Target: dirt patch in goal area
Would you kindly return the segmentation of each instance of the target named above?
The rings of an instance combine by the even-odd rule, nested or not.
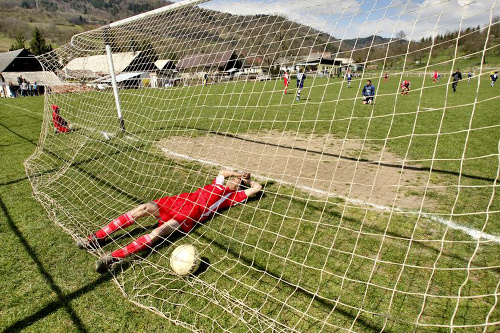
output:
[[[400,207],[413,210],[421,207],[423,194],[429,175],[429,170],[418,166],[402,167],[403,158],[389,152],[383,151],[377,145],[363,144],[363,140],[342,140],[329,135],[299,135],[295,133],[262,132],[257,134],[240,134],[214,133],[198,136],[172,136],[157,142],[167,157],[193,160],[207,164],[221,165],[235,170],[246,171],[256,176],[296,187],[312,194],[322,196],[337,196],[369,204]],[[424,204],[428,208],[435,204],[427,197]]]

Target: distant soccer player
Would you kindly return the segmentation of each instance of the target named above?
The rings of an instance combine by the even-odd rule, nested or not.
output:
[[[372,104],[374,101],[375,92],[375,88],[372,84],[371,80],[367,80],[367,84],[364,87],[362,91],[363,100],[363,104]]]
[[[433,74],[433,83],[434,83],[438,82],[439,78],[439,75],[437,70],[435,70]]]
[[[352,74],[349,69],[346,74],[347,84],[347,88],[350,88],[352,78]]]
[[[406,80],[401,83],[401,94],[404,95],[408,95],[409,90],[410,92],[411,82],[407,80]]]
[[[469,70],[468,75],[468,79],[467,83],[469,84],[471,80],[471,79],[473,76],[473,74],[471,70]]]
[[[452,79],[453,83],[452,85],[453,91],[455,94],[457,86],[460,80],[461,82],[462,78],[462,75],[458,68],[455,72],[455,73],[452,74]]]
[[[284,77],[284,94],[287,94],[287,90],[289,83],[289,74],[288,69],[286,72],[285,70]]]
[[[495,72],[490,75],[491,85],[491,87],[494,87],[495,83],[498,78],[498,74],[496,70]]]
[[[207,185],[191,193],[183,193],[175,196],[165,197],[143,204],[120,216],[103,228],[76,243],[79,248],[92,249],[104,242],[109,235],[116,231],[131,226],[140,218],[150,216],[156,217],[160,225],[150,233],[140,237],[128,245],[111,253],[106,253],[96,261],[96,270],[103,273],[109,266],[145,249],[150,248],[164,237],[181,228],[186,234],[193,229],[196,224],[208,218],[216,212],[243,202],[249,197],[259,192],[262,187],[258,182],[252,181],[249,173],[241,173],[225,170],[221,170],[218,176],[213,180],[212,184]],[[243,190],[237,190],[243,182],[250,187]]]
[[[387,71],[384,75],[384,81],[387,82],[388,82],[388,75]]]
[[[53,110],[52,117],[54,128],[54,132],[57,133],[66,133],[71,131],[75,129],[74,128],[73,125],[68,123],[61,115],[60,117],[60,110],[59,106],[53,104],[52,106],[51,104],[51,109]]]
[[[301,71],[303,70],[299,70],[299,72],[297,75],[297,90],[296,101],[299,101],[300,99],[301,91],[303,90],[304,82],[306,78],[306,74]]]

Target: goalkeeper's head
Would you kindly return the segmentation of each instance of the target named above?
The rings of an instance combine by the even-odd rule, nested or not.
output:
[[[226,185],[231,191],[235,191],[239,189],[239,188],[242,184],[242,178],[240,177],[229,177],[226,181]]]
[[[51,107],[53,111],[53,112],[58,113],[59,113],[60,108],[56,105],[54,104],[52,105],[51,106]]]
[[[250,187],[251,177],[250,173],[243,173],[243,175],[241,176],[235,176],[227,178],[226,183],[226,185],[230,190],[235,191],[239,189],[244,189]]]

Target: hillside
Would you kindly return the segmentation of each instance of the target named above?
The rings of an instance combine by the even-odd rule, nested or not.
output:
[[[433,43],[431,59],[437,56],[455,56],[456,39],[459,35],[458,30],[435,38],[434,43],[430,38],[412,42],[402,39],[391,39],[378,36],[369,36],[356,39],[339,40],[334,37],[305,25],[297,23],[276,15],[233,15],[212,10],[198,8],[189,12],[181,18],[174,15],[169,21],[169,29],[159,35],[156,28],[165,24],[164,18],[153,19],[147,28],[129,29],[129,40],[118,39],[114,41],[115,50],[126,51],[153,48],[161,58],[179,59],[183,54],[210,52],[214,50],[232,50],[247,57],[261,58],[263,66],[270,65],[281,58],[312,53],[333,52],[338,57],[352,58],[357,62],[380,62],[387,58],[389,67],[400,67],[405,60],[406,66],[422,63],[429,55],[430,47]],[[20,32],[24,33],[29,41],[31,31],[37,26],[47,41],[55,48],[68,42],[73,35],[146,11],[163,6],[169,3],[162,0],[3,0],[3,5],[0,9],[0,51],[8,51],[15,36]],[[465,29],[460,35],[458,54],[469,54],[481,51],[486,37],[486,30],[478,27]],[[500,34],[498,20],[495,18],[490,34],[489,45],[497,45]],[[500,48],[493,48],[490,52],[497,54]],[[409,49],[407,60],[402,59]],[[182,31],[183,38],[179,37],[178,31]],[[167,49],[164,45],[176,45]]]
[[[3,0],[0,9],[0,52],[8,51],[17,33],[22,32],[28,40],[32,31],[36,26],[41,30],[44,37],[56,47],[67,42],[74,34],[95,28],[114,21],[163,6],[169,3],[162,0]]]
[[[22,0],[4,0],[0,12],[0,52],[7,51],[10,47],[16,35],[21,31],[29,41],[31,32],[36,26],[40,29],[47,42],[52,44],[55,48],[69,41],[73,35],[131,16],[166,5],[169,1],[156,0]],[[249,34],[243,30],[258,29],[264,40],[269,40],[269,35],[276,34],[271,38],[284,40],[281,50],[290,47],[287,41],[308,35],[309,42],[296,46],[303,48],[317,43],[317,51],[338,51],[333,37],[306,26],[286,20],[278,16],[261,15],[257,17],[251,16],[239,16],[200,9],[184,21],[185,26],[190,25],[197,28],[201,25],[207,30],[213,31],[217,30],[217,35],[225,35],[224,39],[230,39],[238,34],[245,36],[255,35],[255,31]],[[366,37],[358,40],[344,40],[342,50],[350,50],[356,45],[357,50],[371,44],[371,37]],[[388,39],[377,36],[375,44],[386,43]],[[220,41],[213,33],[204,33],[205,36],[210,36]],[[256,53],[254,48],[247,53]],[[270,31],[265,31],[264,27],[268,27]],[[270,52],[279,51],[271,49]]]

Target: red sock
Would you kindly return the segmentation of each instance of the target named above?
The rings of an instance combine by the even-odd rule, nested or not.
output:
[[[110,223],[105,227],[96,232],[95,235],[98,239],[105,239],[106,237],[114,232],[119,229],[125,228],[133,224],[135,221],[130,212],[127,213],[122,215],[117,218]]]
[[[140,237],[125,247],[118,250],[114,251],[111,255],[116,258],[123,258],[127,257],[131,254],[139,252],[151,246],[152,244],[151,237],[150,239],[149,235],[145,235]]]

